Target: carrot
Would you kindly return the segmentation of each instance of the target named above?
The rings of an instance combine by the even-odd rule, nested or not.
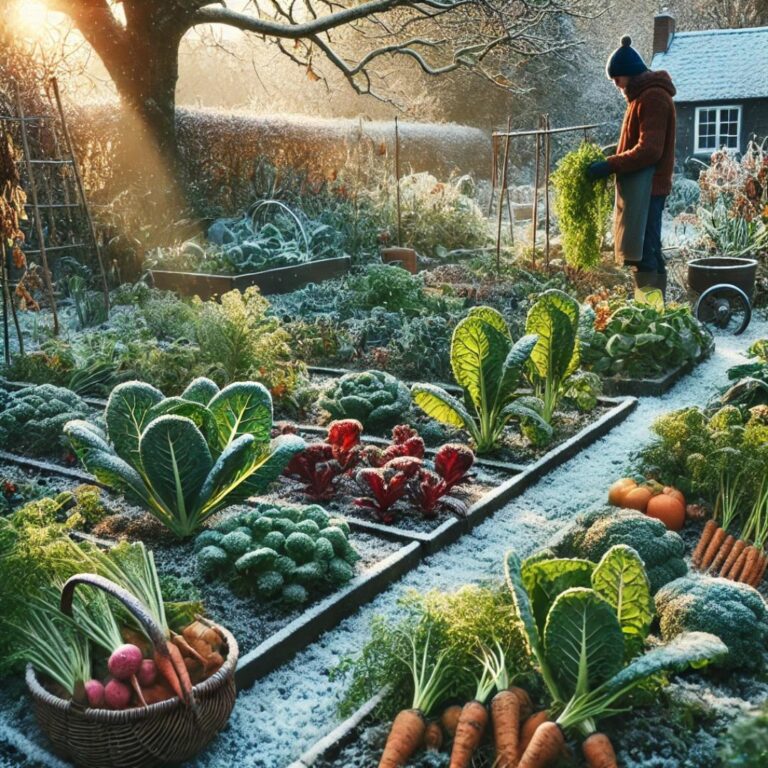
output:
[[[522,704],[521,698],[515,691],[507,689],[498,692],[491,701],[491,710],[496,757],[495,768],[515,768],[519,758],[520,714]]]
[[[706,550],[711,539],[718,527],[717,523],[713,519],[708,520],[703,529],[699,540],[692,556],[692,561],[693,565],[698,567],[701,563],[705,550]]]
[[[167,682],[175,694],[179,699],[184,700],[184,693],[179,678],[178,674],[171,659],[170,654],[167,650],[154,652],[154,660],[158,670],[162,676]]]
[[[177,673],[179,682],[183,693],[183,700],[189,704],[193,704],[192,689],[192,685],[188,670],[177,646],[172,643],[168,643],[167,646],[172,664]]]
[[[721,547],[726,536],[726,531],[719,526],[714,532],[701,559],[700,570],[704,571],[707,570],[712,563],[716,555],[719,548]]]
[[[523,723],[521,729],[519,750],[521,755],[525,751],[539,725],[548,720],[549,714],[547,710],[543,710],[529,716]]]
[[[517,768],[545,768],[554,762],[559,756],[565,744],[564,733],[557,723],[550,721],[544,721],[538,726],[519,763]]]
[[[750,546],[745,562],[744,567],[738,578],[739,582],[749,583],[755,575],[756,567],[759,567],[760,550],[754,546]]]
[[[746,546],[741,553],[732,567],[727,577],[732,580],[738,581],[741,574],[744,568],[751,546]]]
[[[715,574],[719,573],[720,569],[727,558],[728,555],[732,549],[736,540],[734,536],[730,534],[728,534],[719,549],[709,569],[709,572]]]
[[[171,633],[171,640],[179,649],[183,653],[192,658],[196,659],[205,669],[208,665],[208,659],[205,657],[188,642],[184,636],[175,633]],[[209,649],[211,647],[206,644]]]
[[[484,734],[488,719],[488,710],[482,702],[473,700],[464,705],[457,726],[452,748],[449,768],[467,768],[471,765],[473,753],[480,743]]]
[[[753,578],[747,583],[756,588],[760,585],[766,570],[766,566],[768,566],[768,556],[765,551],[761,551],[758,561],[753,572]]]
[[[408,763],[409,759],[420,747],[424,741],[426,729],[426,722],[421,711],[414,709],[407,709],[399,712],[394,721],[391,729],[378,768],[401,768]]]
[[[462,711],[462,707],[458,705],[452,705],[445,709],[441,717],[441,724],[448,735],[452,738],[454,737],[460,716]]]
[[[522,723],[530,717],[533,712],[533,707],[531,699],[528,693],[522,688],[514,686],[510,686],[509,690],[517,695],[517,696],[520,701],[520,710],[519,715],[520,719],[520,723]]]
[[[425,734],[425,748],[428,750],[439,751],[443,742],[443,732],[439,722],[433,720],[427,724]]]
[[[739,538],[735,543],[720,571],[720,577],[729,578],[729,573],[744,549],[747,545],[745,541]]]
[[[596,732],[587,737],[582,744],[582,751],[588,768],[618,768],[617,759],[611,742],[608,736],[602,733]]]

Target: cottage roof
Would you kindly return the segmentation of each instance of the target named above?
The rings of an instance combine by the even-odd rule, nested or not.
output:
[[[768,26],[742,29],[726,29],[680,32],[675,33],[666,52],[655,53],[650,68],[668,70],[677,89],[676,102],[726,101],[753,98],[768,98]]]

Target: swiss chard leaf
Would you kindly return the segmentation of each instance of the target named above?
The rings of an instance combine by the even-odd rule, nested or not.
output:
[[[265,445],[270,441],[273,414],[271,397],[268,390],[262,384],[255,382],[237,382],[227,386],[211,400],[208,407],[213,415],[217,430],[217,450],[222,453],[238,436],[248,434],[253,435],[257,443]]]
[[[472,418],[461,402],[441,388],[431,384],[414,384],[411,388],[412,401],[421,408],[429,417],[446,424],[462,428],[467,428],[473,424]]]
[[[622,630],[612,606],[591,589],[573,588],[565,591],[556,598],[547,618],[544,634],[544,648],[547,661],[567,697],[583,695],[620,671],[624,661],[624,643]]]
[[[619,544],[608,550],[598,564],[592,575],[592,588],[613,607],[624,635],[626,659],[632,658],[642,651],[654,616],[654,604],[651,594],[650,585],[643,562],[637,552],[627,545]]]

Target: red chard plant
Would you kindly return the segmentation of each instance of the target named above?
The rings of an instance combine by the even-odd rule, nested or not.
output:
[[[336,492],[334,481],[342,472],[341,466],[333,459],[333,447],[326,443],[315,443],[309,445],[305,450],[293,456],[286,468],[284,474],[305,483],[304,493],[309,498],[316,501],[331,499]]]

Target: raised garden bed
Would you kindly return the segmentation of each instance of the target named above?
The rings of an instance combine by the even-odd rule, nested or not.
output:
[[[352,534],[352,543],[361,556],[355,577],[341,588],[329,594],[317,593],[306,606],[288,609],[263,600],[236,595],[224,581],[206,579],[198,574],[194,565],[193,540],[179,543],[171,540],[160,525],[147,515],[112,496],[106,504],[123,518],[129,517],[129,527],[122,531],[118,525],[111,531],[109,520],[96,526],[92,535],[76,533],[76,537],[91,540],[101,545],[115,543],[123,533],[130,540],[141,539],[153,550],[161,575],[191,580],[212,619],[227,627],[237,638],[241,651],[236,673],[238,688],[250,686],[254,681],[271,672],[372,599],[419,563],[422,551],[416,542],[403,543],[383,540],[364,532]],[[2,452],[0,459],[10,465],[13,480],[33,478],[33,472],[44,472],[54,480],[48,489],[53,492],[71,489],[74,484],[94,482],[87,473],[72,474],[54,465],[40,468],[45,463]],[[0,464],[0,478],[5,475]]]
[[[649,396],[661,396],[669,390],[681,379],[692,371],[702,362],[711,356],[715,346],[714,339],[711,345],[696,358],[685,363],[656,377],[639,379],[616,377],[608,377],[603,379],[604,390],[607,394],[616,396],[621,395],[628,395],[640,397]]]
[[[155,287],[162,290],[174,291],[182,295],[196,295],[204,300],[212,298],[235,289],[242,290],[251,286],[258,286],[262,294],[268,295],[291,292],[310,282],[315,283],[342,276],[348,272],[351,266],[351,259],[348,255],[336,258],[313,261],[293,266],[280,267],[261,271],[236,275],[222,275],[161,270],[151,270],[150,274]]]
[[[361,513],[352,507],[336,508],[337,512],[344,515],[352,529],[400,542],[419,542],[427,555],[431,554],[454,542],[550,471],[567,461],[582,449],[596,441],[629,416],[637,404],[637,399],[632,397],[617,398],[601,398],[600,403],[605,409],[602,415],[586,427],[525,466],[476,459],[477,468],[485,471],[486,477],[491,473],[507,475],[506,480],[500,477],[498,483],[470,505],[466,516],[461,518],[444,515],[432,521],[413,521],[408,518],[408,523],[387,525],[362,518]],[[364,437],[365,443],[376,439]]]

